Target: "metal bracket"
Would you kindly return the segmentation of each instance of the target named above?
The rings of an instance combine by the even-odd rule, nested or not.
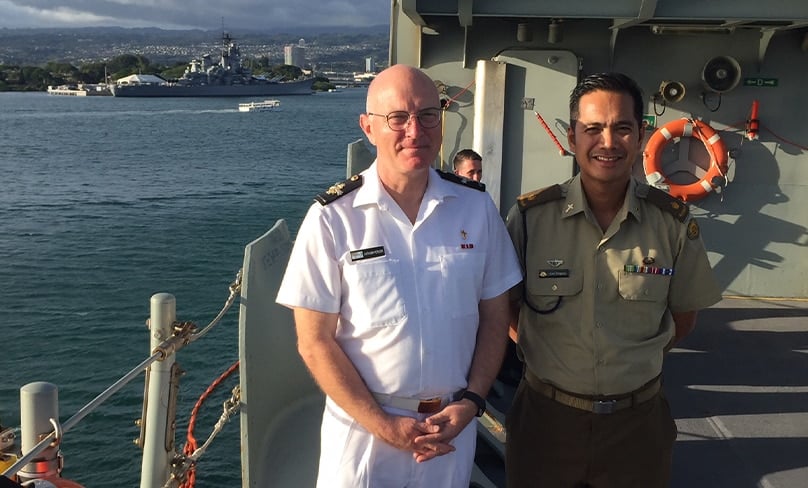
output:
[[[148,396],[151,367],[147,367],[145,373],[145,382],[141,417],[135,420],[135,423],[140,429],[138,438],[134,440],[134,444],[141,449],[143,449],[145,440],[145,426],[147,415]]]
[[[166,424],[165,447],[167,451],[172,451],[174,448],[176,428],[176,415],[179,392],[179,379],[185,373],[176,361],[172,366],[171,371],[171,375],[167,408],[167,419],[170,421]]]

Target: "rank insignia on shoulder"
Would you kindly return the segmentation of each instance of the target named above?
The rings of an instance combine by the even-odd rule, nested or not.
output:
[[[324,206],[353,191],[362,186],[363,182],[363,177],[360,175],[353,175],[351,178],[334,184],[324,192],[315,196],[314,200]]]
[[[517,199],[517,203],[520,211],[523,212],[536,205],[564,198],[565,192],[561,185],[557,184],[521,195]]]
[[[669,213],[682,223],[684,223],[689,214],[689,210],[688,205],[684,202],[662,190],[654,187],[648,187],[647,195],[644,198],[658,207],[662,210]],[[639,192],[638,196],[643,196]]]
[[[686,236],[687,234],[688,239],[693,240],[699,237],[700,233],[699,227],[695,218],[691,218],[687,225],[687,231]]]
[[[483,192],[485,191],[485,184],[457,175],[453,173],[445,172],[440,170],[436,170],[438,174],[442,179],[466,186]]]

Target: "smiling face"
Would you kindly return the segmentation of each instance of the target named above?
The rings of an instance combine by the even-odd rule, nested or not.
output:
[[[585,187],[594,185],[617,186],[624,185],[630,179],[634,162],[641,149],[643,134],[643,129],[639,124],[635,116],[634,100],[629,94],[617,91],[599,89],[587,93],[579,98],[576,119],[568,131],[569,144],[574,153],[581,171],[581,180]]]
[[[426,129],[417,119],[416,114],[426,109],[439,109],[440,105],[438,92],[433,81],[420,70],[404,65],[394,65],[378,75],[370,85],[367,98],[367,113],[360,115],[360,126],[372,144],[376,147],[379,172],[397,178],[408,177],[419,173],[424,175],[437,156],[441,143],[441,124]],[[390,128],[384,115],[399,111],[409,113],[410,117],[403,130],[396,131]]]

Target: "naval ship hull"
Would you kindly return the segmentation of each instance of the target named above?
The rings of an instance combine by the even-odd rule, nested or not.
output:
[[[161,85],[149,85],[145,84],[135,85],[115,85],[110,89],[115,97],[259,97],[289,95],[311,95],[313,79],[299,81],[240,85],[204,85],[192,86],[171,84]]]

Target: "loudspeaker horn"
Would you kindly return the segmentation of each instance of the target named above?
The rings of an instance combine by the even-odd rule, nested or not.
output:
[[[717,93],[723,93],[731,90],[737,86],[741,78],[741,69],[739,64],[734,58],[727,56],[719,56],[711,59],[706,63],[702,71],[702,79],[707,89]]]
[[[659,95],[668,103],[675,103],[680,101],[684,98],[686,90],[684,85],[680,82],[676,81],[662,81],[659,88]]]

